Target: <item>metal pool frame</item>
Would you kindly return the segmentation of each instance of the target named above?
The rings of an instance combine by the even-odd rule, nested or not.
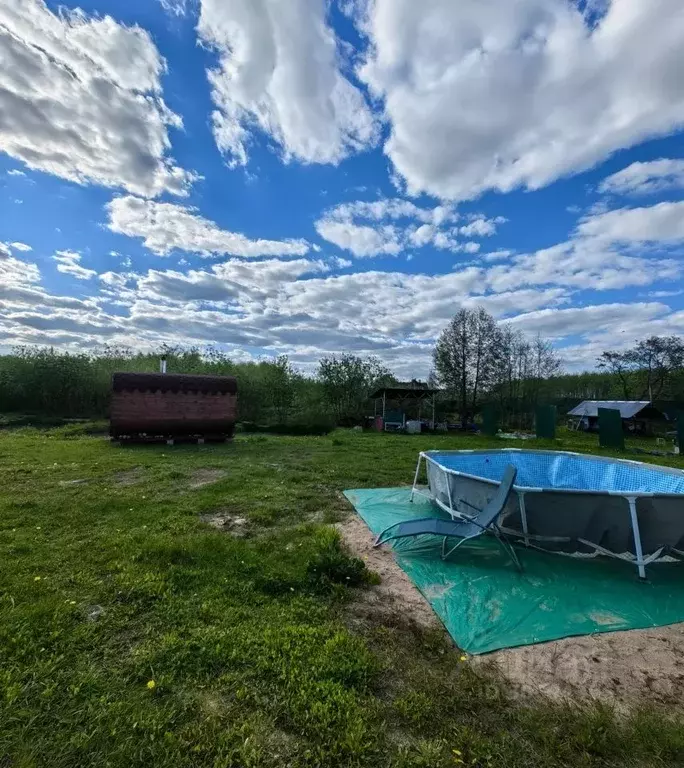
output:
[[[576,540],[594,549],[596,553],[623,560],[635,564],[641,579],[646,579],[645,567],[667,553],[684,557],[684,552],[670,547],[661,547],[655,552],[644,558],[636,506],[637,497],[650,497],[678,498],[684,501],[684,494],[666,493],[628,492],[522,486],[515,484],[512,490],[518,496],[522,529],[522,537],[518,531],[501,527],[504,532],[522,539],[526,546],[543,548],[533,542],[570,541],[568,538],[533,535],[528,532],[525,498],[526,494],[550,492],[554,493],[603,495],[623,498],[627,501],[635,550],[635,557],[628,553],[616,553],[582,538]],[[463,514],[455,505],[449,481],[445,482],[448,498],[448,505],[431,493],[429,487],[427,492],[418,485],[420,474],[421,462],[425,461],[426,475],[428,462],[443,473],[476,481],[498,487],[498,482],[487,478],[447,468],[434,459],[430,454],[485,454],[510,452],[544,454],[556,456],[561,455],[591,459],[613,464],[618,463],[653,469],[655,465],[632,460],[583,454],[576,452],[506,448],[453,451],[423,451],[419,453],[410,499],[416,494],[425,496],[453,518],[467,519],[469,515]],[[684,471],[673,468],[657,466],[666,473],[684,476]],[[459,500],[467,505],[466,500]]]

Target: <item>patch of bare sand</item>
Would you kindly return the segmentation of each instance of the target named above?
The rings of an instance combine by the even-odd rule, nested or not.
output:
[[[396,562],[391,550],[387,548],[373,548],[374,537],[364,522],[356,515],[351,515],[344,521],[335,525],[348,548],[358,557],[362,558],[369,569],[379,574],[381,578],[380,584],[358,592],[359,599],[350,606],[350,621],[367,624],[382,622],[392,624],[414,624],[421,628],[435,628],[442,625],[427,601]]]
[[[684,623],[659,628],[623,631],[568,638],[546,643],[504,650],[473,658],[473,663],[496,670],[521,693],[540,693],[554,699],[593,699],[612,704],[624,709],[635,703],[672,704],[681,703],[684,698]]]
[[[493,672],[509,682],[519,694],[540,694],[556,700],[599,700],[625,711],[635,704],[681,705],[684,700],[684,623],[665,627],[605,633],[564,639],[470,657],[469,663]],[[380,574],[381,585],[359,592],[359,600],[353,604],[350,620],[361,623],[412,624],[427,628],[442,626],[429,604],[396,562],[390,548],[373,549],[374,537],[363,521],[355,514],[336,526],[350,550],[365,561],[368,568]]]
[[[227,472],[221,469],[199,469],[193,472],[189,480],[188,487],[192,489],[198,489],[207,485],[217,482],[226,476]]]

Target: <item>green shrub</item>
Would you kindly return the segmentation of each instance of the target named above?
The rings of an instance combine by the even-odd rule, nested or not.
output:
[[[285,551],[275,567],[255,573],[255,584],[259,591],[270,596],[294,597],[303,594],[343,594],[346,587],[361,587],[377,582],[377,576],[366,569],[364,562],[358,558],[348,555],[343,549],[338,532],[332,528],[312,526],[301,526],[292,536],[289,542],[284,544]],[[273,545],[267,540],[262,540],[262,546],[267,550]]]
[[[319,589],[325,589],[334,584],[356,587],[363,586],[371,583],[370,573],[361,559],[350,556],[342,550],[339,534],[335,531],[326,528],[320,538],[321,542],[320,550],[311,557],[307,564],[307,573],[310,584]]]
[[[296,436],[322,436],[328,434],[336,428],[331,416],[318,415],[314,414],[309,417],[294,418],[283,423],[262,424],[246,421],[240,424],[240,431],[247,433],[265,433]]]

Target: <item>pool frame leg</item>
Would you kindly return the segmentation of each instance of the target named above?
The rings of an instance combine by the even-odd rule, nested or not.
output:
[[[628,501],[630,512],[635,548],[636,560],[639,576],[642,580],[646,578],[644,559],[638,519],[636,505],[636,496],[623,497]]]
[[[523,531],[524,537],[525,546],[529,547],[529,536],[525,502],[525,493],[518,490],[519,503],[521,515],[521,523]]]
[[[449,502],[449,513],[453,521],[455,515],[452,496],[451,485],[449,481],[449,474],[443,471],[444,478]],[[456,516],[460,517],[460,513]]]
[[[412,489],[410,497],[410,502],[413,502],[414,494],[415,494],[419,476],[421,463],[424,457],[422,451],[419,455],[418,461],[415,473],[414,478]]]

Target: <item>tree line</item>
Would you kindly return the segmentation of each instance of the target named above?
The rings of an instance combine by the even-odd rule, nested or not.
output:
[[[434,353],[434,380],[457,399],[462,425],[472,416],[483,402],[497,405],[502,422],[521,427],[530,426],[535,406],[542,402],[572,407],[582,400],[633,400],[668,401],[684,405],[684,341],[678,336],[651,336],[626,349],[604,351],[596,362],[597,371],[572,374],[564,373],[560,356],[549,341],[538,335],[531,339],[509,325],[497,323],[483,308],[463,309],[457,313],[439,337]]]
[[[684,343],[681,338],[674,336],[662,337],[652,336],[637,343],[633,348],[621,351],[608,351],[601,354],[598,363],[599,368],[606,370],[618,380],[624,400],[647,400],[651,401],[661,398],[665,392],[670,392],[674,383],[681,379],[681,374],[684,367]]]
[[[163,347],[156,353],[142,353],[119,347],[106,347],[94,353],[71,353],[50,348],[18,347],[9,354],[0,356],[0,414],[26,414],[60,418],[105,418],[108,413],[112,374],[117,371],[158,372],[161,354],[166,356],[168,373],[179,373],[234,376],[238,383],[239,420],[254,428],[267,427],[295,432],[326,431],[334,426],[358,424],[363,418],[370,393],[378,386],[396,381],[393,375],[378,359],[343,355],[324,357],[319,363],[313,377],[296,370],[286,356],[252,362],[236,362],[221,350],[211,347],[203,349],[172,347]]]
[[[169,372],[236,376],[239,385],[239,419],[252,428],[265,427],[295,432],[325,431],[336,425],[349,426],[360,423],[374,411],[369,397],[378,387],[398,384],[397,378],[379,359],[348,354],[325,356],[309,376],[297,370],[286,356],[253,362],[237,362],[217,348],[191,349],[162,347],[157,353],[143,353],[117,347],[105,347],[95,353],[71,353],[49,348],[20,347],[0,357],[0,412],[62,417],[106,418],[113,371],[158,372],[160,356],[166,353]],[[597,362],[597,370],[571,374],[563,372],[559,353],[542,336],[528,337],[507,323],[498,323],[482,308],[459,310],[441,334],[435,346],[427,384],[440,389],[436,412],[439,420],[470,422],[484,403],[496,404],[502,423],[517,427],[529,426],[536,403],[567,403],[568,409],[582,399],[663,399],[684,401],[684,344],[679,337],[652,337],[639,342],[632,349],[604,352]]]

